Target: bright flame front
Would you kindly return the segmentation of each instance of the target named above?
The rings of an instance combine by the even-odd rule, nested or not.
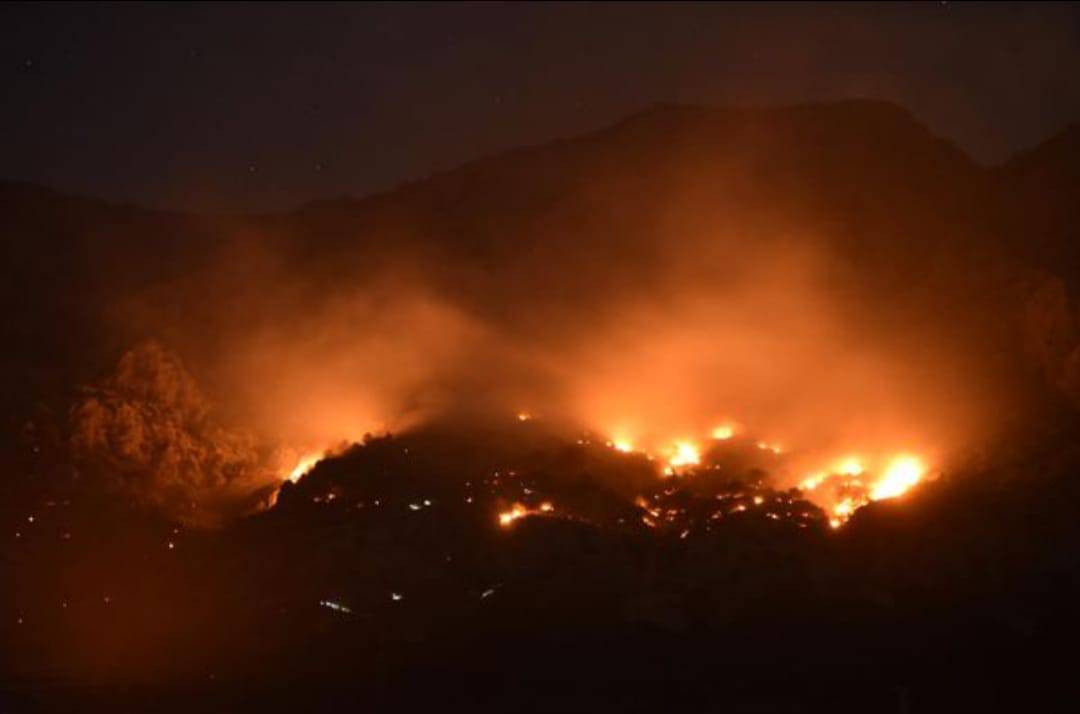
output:
[[[498,521],[500,526],[507,528],[514,524],[518,520],[528,516],[539,515],[546,515],[551,513],[555,510],[553,504],[545,501],[535,508],[530,508],[520,503],[515,503],[510,510],[502,512],[498,516]]]
[[[287,475],[286,479],[294,483],[311,470],[324,456],[323,452],[305,454],[300,458],[291,472]]]
[[[921,462],[914,456],[898,456],[888,464],[881,478],[872,488],[870,495],[871,500],[880,500],[897,497],[903,494],[920,481],[925,470]]]

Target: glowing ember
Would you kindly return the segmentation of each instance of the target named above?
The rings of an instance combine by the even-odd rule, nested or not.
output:
[[[329,600],[322,600],[318,603],[323,607],[338,612],[348,614],[352,612],[350,608],[340,603]]]
[[[873,487],[870,493],[871,500],[881,500],[895,497],[903,494],[920,481],[925,471],[924,465],[916,458],[911,456],[899,456],[892,460],[887,466],[881,478]]]
[[[511,510],[499,514],[499,522],[502,527],[507,527],[519,518],[524,517],[527,513],[526,509],[522,506],[514,506]]]
[[[522,422],[530,421],[532,418],[531,414],[525,411],[517,413],[517,419]]]
[[[630,453],[634,451],[633,443],[627,439],[614,439],[611,443],[612,448],[623,453]]]

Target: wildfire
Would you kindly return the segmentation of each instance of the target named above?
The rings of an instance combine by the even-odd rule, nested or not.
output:
[[[920,481],[924,473],[925,469],[921,462],[913,456],[899,456],[892,460],[887,466],[881,478],[873,487],[870,493],[871,500],[881,500],[900,496]]]
[[[892,457],[880,470],[871,471],[857,457],[847,457],[835,463],[830,471],[815,473],[803,480],[799,488],[805,492],[816,491],[823,486],[827,486],[833,500],[828,509],[830,513],[830,525],[837,529],[859,508],[872,501],[884,500],[901,496],[922,480],[926,472],[926,467],[920,459],[911,455],[903,454]],[[830,499],[829,494],[814,499],[820,501]]]
[[[675,470],[680,467],[696,465],[700,463],[700,451],[695,443],[683,440],[674,443],[667,461],[668,467],[665,472],[669,475],[674,474]]]
[[[822,484],[828,477],[828,473],[820,472],[811,475],[804,479],[799,486],[800,489],[804,491],[812,491]]]
[[[798,485],[799,489],[827,512],[831,527],[839,528],[860,508],[872,502],[901,496],[921,481],[927,472],[924,462],[918,457],[908,453],[896,454],[888,457],[850,453],[827,462],[828,466],[809,472]],[[664,477],[676,476],[681,469],[703,465],[703,453],[697,441],[687,438],[674,440],[666,447],[651,453],[623,436],[614,436],[604,444],[609,448],[622,453],[642,453],[652,461],[654,452],[660,465],[659,474]],[[757,449],[787,460],[786,449],[778,442],[761,440],[751,442]],[[735,436],[736,428],[731,421],[713,428],[708,434],[715,441],[727,441]],[[520,505],[499,516],[504,526],[531,512]],[[722,448],[717,444],[710,448]]]
[[[499,525],[505,528],[510,527],[515,521],[528,516],[545,514],[549,514],[554,511],[554,507],[552,503],[548,502],[544,502],[535,508],[530,508],[520,503],[515,503],[510,510],[502,512],[498,516]]]
[[[287,480],[294,483],[311,470],[325,455],[321,452],[303,455],[298,461],[293,469],[287,476]]]

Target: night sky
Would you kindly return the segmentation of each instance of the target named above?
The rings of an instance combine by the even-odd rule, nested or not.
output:
[[[1080,6],[925,4],[913,5],[202,5],[4,5],[0,10],[0,132],[4,138],[0,179],[26,181],[105,198],[173,208],[234,211],[283,209],[315,198],[376,191],[500,150],[597,129],[652,103],[774,104],[864,96],[896,101],[979,160],[992,164],[1043,140],[1080,117]]]

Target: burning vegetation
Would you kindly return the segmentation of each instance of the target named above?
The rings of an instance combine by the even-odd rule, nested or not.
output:
[[[102,345],[137,345],[87,365],[61,400],[68,419],[38,417],[24,429],[26,473],[50,473],[6,505],[13,567],[22,577],[5,610],[30,672],[61,664],[77,681],[153,678],[184,660],[186,681],[205,682],[230,667],[313,676],[317,667],[375,667],[385,651],[404,662],[445,642],[467,644],[476,663],[508,646],[541,670],[564,655],[541,657],[548,633],[618,633],[619,674],[651,671],[641,653],[661,652],[687,667],[715,661],[717,642],[739,641],[726,662],[768,691],[774,657],[790,657],[809,671],[877,682],[920,660],[908,624],[929,641],[941,633],[918,618],[969,602],[1021,603],[1005,618],[988,608],[985,626],[1019,649],[1029,627],[1049,631],[1038,607],[985,568],[987,552],[1007,552],[1014,572],[1069,570],[1056,556],[1038,557],[1046,534],[1025,530],[1049,509],[1048,531],[1071,538],[1076,519],[1016,484],[1031,443],[1061,445],[1035,427],[1071,424],[1055,390],[1070,383],[1073,313],[1062,290],[1039,290],[1035,306],[1024,304],[1006,252],[975,252],[965,240],[983,225],[968,213],[967,194],[938,199],[979,173],[892,109],[860,106],[861,124],[837,109],[711,114],[679,109],[646,113],[598,135],[461,169],[382,197],[215,225],[184,269],[129,288],[100,306]],[[988,513],[1020,534],[976,549]],[[912,651],[864,666],[862,655],[893,637]],[[956,588],[939,599],[934,576]],[[965,270],[975,253],[985,271]]]
[[[245,488],[253,502],[264,502],[271,483],[300,478],[319,458],[371,433],[404,433],[430,422],[503,420],[508,412],[525,428],[540,421],[568,435],[582,429],[620,453],[644,455],[662,478],[683,478],[713,467],[738,475],[755,468],[775,488],[801,487],[839,525],[866,502],[898,496],[923,478],[932,454],[934,467],[962,453],[981,428],[973,384],[950,380],[962,352],[926,343],[932,333],[886,334],[869,323],[873,316],[840,304],[841,293],[821,281],[843,270],[806,242],[760,242],[740,253],[725,253],[718,244],[702,243],[693,263],[723,260],[728,277],[718,283],[695,277],[682,259],[663,267],[670,276],[656,283],[652,298],[597,299],[605,314],[583,330],[569,306],[547,305],[542,295],[530,309],[549,313],[545,323],[516,328],[455,299],[438,296],[430,276],[391,290],[381,279],[342,296],[312,297],[303,282],[279,272],[276,260],[248,280],[281,282],[280,297],[254,299],[247,293],[223,295],[222,358],[209,365],[194,352],[194,363],[221,392],[227,409],[212,415],[192,377],[159,347],[141,348],[122,359],[117,375],[91,391],[73,410],[76,454],[85,465],[123,471],[125,483],[142,488],[139,499],[211,522],[239,510],[235,502]],[[919,361],[899,357],[897,348],[923,339]],[[837,466],[838,456],[855,448],[868,456]],[[215,291],[213,273],[198,277],[199,291]],[[256,314],[256,319],[232,325],[228,314]],[[245,426],[227,431],[225,421]]]
[[[965,270],[972,228],[960,202],[939,207],[945,179],[963,183],[969,168],[894,107],[822,108],[808,124],[798,112],[716,112],[669,108],[645,113],[600,134],[568,143],[554,155],[543,151],[479,164],[402,189],[391,199],[317,207],[224,228],[194,268],[109,303],[112,342],[155,336],[182,357],[218,407],[210,418],[168,418],[178,426],[153,430],[148,439],[175,440],[186,455],[175,463],[132,449],[119,421],[143,410],[141,429],[177,405],[144,410],[158,396],[139,392],[126,400],[131,408],[79,405],[79,454],[100,463],[124,464],[125,482],[146,485],[145,502],[203,504],[210,509],[225,485],[246,483],[253,495],[271,482],[303,473],[300,455],[323,455],[368,434],[404,433],[436,421],[487,421],[515,414],[523,426],[542,420],[570,434],[588,430],[620,451],[652,455],[661,476],[676,477],[708,463],[708,451],[739,446],[740,459],[756,461],[771,483],[786,488],[818,482],[808,494],[841,521],[862,503],[900,493],[926,472],[947,471],[1010,426],[994,416],[1021,412],[1000,407],[1012,401],[1011,384],[985,356],[1001,352],[1007,292],[994,269],[976,276]],[[891,202],[891,176],[903,157],[918,157],[910,182],[934,184]],[[219,439],[232,454],[199,455],[207,423],[241,439]],[[866,463],[866,476],[833,471],[833,462],[857,452]],[[921,464],[887,476],[890,460],[908,453]],[[867,149],[882,166],[851,174]],[[832,147],[826,156],[805,152],[810,139]],[[759,165],[790,165],[791,171],[762,174]],[[837,187],[859,185],[863,203]],[[749,439],[760,453],[741,455]]]

